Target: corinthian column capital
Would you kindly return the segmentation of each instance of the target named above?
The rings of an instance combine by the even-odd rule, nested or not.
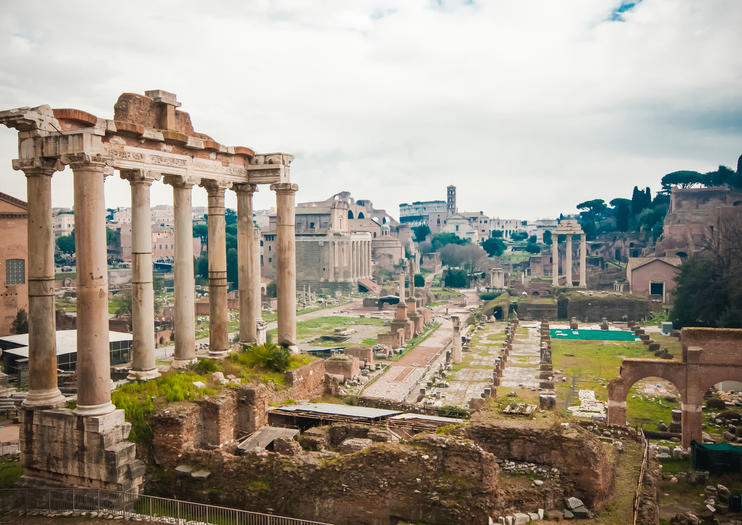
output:
[[[293,183],[275,183],[270,185],[270,189],[275,192],[279,194],[292,194],[298,191],[298,185]]]

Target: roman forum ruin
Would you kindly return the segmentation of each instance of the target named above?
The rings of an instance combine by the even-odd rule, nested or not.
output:
[[[176,95],[156,89],[143,95],[123,93],[115,104],[113,119],[105,119],[77,109],[53,109],[49,106],[25,107],[0,112],[0,123],[18,131],[19,154],[12,166],[26,175],[28,192],[29,330],[29,394],[23,405],[21,442],[26,472],[52,482],[77,482],[93,479],[103,488],[136,489],[143,473],[134,460],[134,444],[127,441],[128,432],[122,411],[111,403],[108,331],[108,296],[104,188],[104,180],[116,170],[130,183],[132,203],[132,288],[133,362],[131,379],[156,378],[150,204],[150,186],[159,179],[172,186],[175,215],[175,351],[172,365],[179,368],[195,360],[194,283],[192,236],[191,188],[198,184],[208,191],[210,336],[209,355],[216,358],[229,354],[225,233],[225,190],[230,189],[237,193],[238,219],[240,310],[240,342],[256,343],[260,321],[259,241],[252,220],[253,195],[263,183],[276,193],[277,238],[278,343],[296,349],[296,327],[294,207],[297,185],[290,182],[289,169],[293,156],[283,153],[259,154],[244,146],[227,147],[194,130],[188,113],[180,111]],[[59,408],[66,404],[57,384],[51,177],[69,165],[73,172],[77,275],[77,368],[78,402],[74,411]],[[104,457],[112,453],[121,468],[107,469]],[[104,450],[90,444],[106,442]]]
[[[565,260],[563,268],[565,280],[565,286],[573,287],[572,241],[574,235],[580,235],[580,255],[579,278],[579,287],[587,287],[586,276],[586,259],[587,255],[586,242],[586,236],[577,220],[562,220],[559,224],[556,229],[552,231],[552,283],[554,287],[559,286],[559,258],[558,235],[565,235],[566,239]]]

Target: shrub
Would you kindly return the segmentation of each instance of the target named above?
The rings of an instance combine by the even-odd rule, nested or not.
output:
[[[248,347],[236,356],[240,363],[248,366],[261,368],[272,371],[281,373],[286,372],[289,367],[290,361],[290,354],[288,348],[276,345],[270,342],[259,345],[255,345]]]
[[[441,417],[466,418],[468,418],[468,410],[464,408],[455,406],[448,405],[438,408],[438,415]]]
[[[480,299],[484,301],[489,301],[493,299],[494,299],[500,295],[500,292],[484,292],[479,294]]]

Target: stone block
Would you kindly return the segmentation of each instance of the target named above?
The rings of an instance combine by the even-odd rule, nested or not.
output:
[[[83,419],[84,430],[87,432],[104,432],[121,426],[125,423],[124,414],[124,410],[120,409],[116,409],[108,414],[97,416],[88,416]]]
[[[365,438],[348,438],[341,443],[338,449],[341,453],[351,453],[355,452],[360,451],[368,447],[372,444],[372,440]]]

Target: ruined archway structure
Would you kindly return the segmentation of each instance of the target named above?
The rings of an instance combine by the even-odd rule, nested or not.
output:
[[[150,201],[151,182],[162,179],[173,187],[175,230],[175,366],[183,366],[195,360],[194,294],[191,189],[197,183],[208,191],[210,331],[210,354],[218,358],[228,353],[224,195],[228,187],[237,192],[240,301],[240,341],[256,342],[260,315],[259,242],[252,218],[252,197],[259,184],[268,184],[276,194],[278,217],[278,342],[295,348],[295,264],[294,209],[296,186],[289,181],[289,165],[294,157],[285,153],[258,154],[246,147],[221,145],[206,135],[194,131],[188,113],[177,110],[180,105],[174,94],[155,89],[143,95],[123,93],[114,106],[114,118],[110,121],[76,109],[53,109],[49,106],[25,107],[0,112],[0,123],[18,130],[19,158],[13,161],[13,167],[27,176],[29,223],[28,227],[29,295],[29,393],[21,411],[21,450],[24,473],[35,485],[59,483],[115,489],[137,490],[144,468],[135,458],[134,444],[127,441],[129,424],[111,402],[109,363],[104,178],[117,170],[131,185],[132,198],[133,378],[142,379],[155,377]],[[77,276],[77,361],[78,399],[75,411],[60,408],[66,403],[57,386],[55,336],[54,273],[51,197],[51,176],[68,165],[73,169]]]
[[[704,393],[712,386],[723,381],[732,380],[742,381],[742,329],[686,328],[681,330],[682,353],[682,361],[649,359],[623,359],[621,366],[620,376],[609,383],[608,388],[609,401],[607,415],[609,425],[626,425],[626,397],[631,386],[638,380],[648,377],[660,377],[673,383],[680,393],[682,417],[682,444],[684,448],[689,447],[692,440],[702,441],[702,408]]]

